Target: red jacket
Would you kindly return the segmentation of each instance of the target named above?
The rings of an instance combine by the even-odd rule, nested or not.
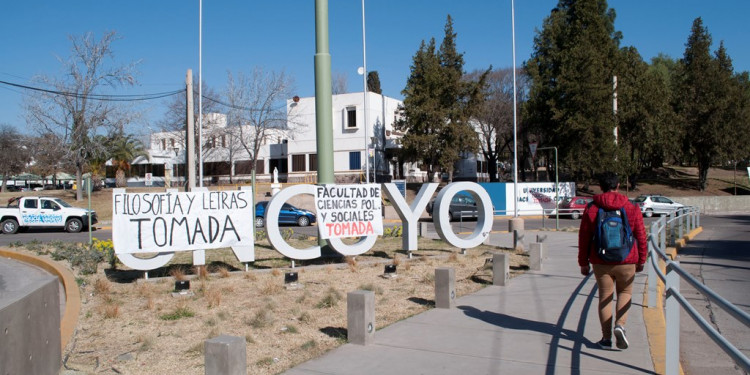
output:
[[[589,263],[594,264],[645,264],[647,257],[647,238],[643,221],[642,214],[639,208],[629,202],[626,196],[613,191],[593,196],[593,202],[585,210],[582,217],[579,233],[579,243],[578,262],[580,267],[587,267]],[[593,238],[596,230],[596,219],[599,207],[608,210],[620,209],[625,206],[625,211],[632,231],[636,241],[633,249],[625,260],[621,262],[607,262],[599,258],[595,249]]]

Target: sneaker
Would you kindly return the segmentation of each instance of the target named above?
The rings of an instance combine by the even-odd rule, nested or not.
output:
[[[603,338],[596,344],[602,349],[607,350],[611,350],[612,348],[612,341],[611,339],[607,339]]]
[[[617,325],[614,330],[614,334],[616,339],[616,347],[619,349],[623,350],[628,348],[629,346],[628,339],[627,341],[626,333],[625,329],[621,326]]]

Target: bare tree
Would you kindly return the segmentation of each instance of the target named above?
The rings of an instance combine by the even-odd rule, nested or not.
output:
[[[503,155],[513,153],[510,146],[513,140],[513,95],[512,68],[492,70],[487,76],[484,91],[484,100],[473,120],[477,124],[480,141],[480,148],[483,155],[488,164],[488,170],[490,177],[490,181],[495,182],[500,180],[497,172],[499,163],[503,161]],[[518,74],[519,87],[526,88],[525,76]],[[486,71],[482,70],[473,72],[468,75],[468,79],[474,79]]]
[[[1,192],[7,192],[6,186],[7,181],[11,174],[16,174],[23,171],[31,159],[26,144],[25,139],[14,127],[4,124],[0,126],[0,150],[3,150],[3,160],[0,164],[0,172],[2,175],[2,183]]]
[[[347,75],[343,73],[339,72],[334,72],[332,75],[332,95],[344,94],[348,92],[348,82]]]
[[[108,129],[120,131],[132,120],[131,114],[123,107],[108,99],[105,95],[98,95],[97,90],[107,87],[113,88],[136,84],[135,71],[136,62],[124,65],[107,64],[108,60],[113,58],[112,43],[119,38],[115,32],[107,32],[98,41],[91,32],[79,37],[69,36],[72,44],[71,55],[66,59],[58,58],[62,66],[62,75],[58,77],[39,76],[36,81],[52,89],[48,91],[37,91],[26,96],[26,108],[27,122],[36,128],[41,133],[51,132],[59,136],[68,147],[68,158],[73,162],[76,172],[77,186],[81,186],[81,179],[89,157],[103,146],[93,140],[94,136]],[[77,200],[82,200],[82,189],[77,190]]]
[[[250,161],[254,171],[261,147],[269,142],[273,137],[283,136],[292,138],[299,125],[293,116],[289,117],[286,110],[286,100],[291,96],[293,81],[284,73],[266,72],[261,68],[255,68],[249,77],[240,72],[235,76],[229,71],[227,89],[225,93],[226,100],[229,107],[227,128],[232,130],[233,135]]]
[[[69,171],[72,165],[67,158],[69,150],[60,137],[54,133],[49,132],[30,138],[27,144],[28,149],[35,163],[31,168],[32,171],[43,176],[52,175],[53,184],[56,184],[56,179],[57,173],[65,170]]]

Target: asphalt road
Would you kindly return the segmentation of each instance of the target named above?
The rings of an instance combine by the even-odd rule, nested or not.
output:
[[[744,311],[750,313],[750,243],[750,215],[735,215],[733,216],[705,216],[701,218],[702,233],[679,252],[680,266],[708,287]],[[683,310],[680,320],[681,332],[680,336],[681,362],[687,375],[709,374],[713,375],[736,374],[746,374],[712,341]],[[695,290],[692,286],[683,281],[680,286],[681,292],[708,322],[724,336],[746,356],[750,356],[750,328],[739,322]]]

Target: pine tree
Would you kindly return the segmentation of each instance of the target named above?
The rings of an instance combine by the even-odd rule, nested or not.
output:
[[[685,127],[684,150],[687,155],[691,156],[697,161],[699,177],[699,190],[706,190],[708,182],[707,178],[709,166],[721,157],[727,155],[726,151],[731,144],[734,135],[733,126],[737,125],[738,117],[737,105],[742,96],[737,81],[733,76],[732,62],[722,44],[716,54],[715,58],[711,56],[710,50],[712,39],[700,17],[694,21],[681,64],[682,68],[679,84],[679,94],[676,109]]]
[[[427,44],[423,41],[413,59],[410,76],[402,93],[405,98],[401,109],[402,119],[396,125],[398,129],[407,132],[401,140],[403,156],[409,161],[420,161],[427,169],[430,177],[438,170],[452,172],[453,166],[461,157],[462,153],[476,153],[478,145],[478,138],[476,132],[470,125],[468,120],[476,109],[481,95],[481,82],[463,81],[463,54],[457,53],[452,19],[448,15],[444,31],[444,37],[438,51],[433,37]]]
[[[560,166],[570,171],[575,179],[584,180],[596,173],[605,171],[624,172],[624,168],[617,162],[614,134],[615,123],[612,109],[613,81],[618,62],[620,33],[615,31],[614,25],[615,13],[604,0],[560,0],[558,5],[544,21],[542,29],[535,38],[533,56],[526,64],[525,68],[532,82],[528,100],[524,108],[526,124],[530,131],[540,134],[542,146],[560,146]]]
[[[367,88],[368,92],[374,92],[372,93],[382,94],[381,83],[379,77],[378,71],[370,71],[367,75]]]

